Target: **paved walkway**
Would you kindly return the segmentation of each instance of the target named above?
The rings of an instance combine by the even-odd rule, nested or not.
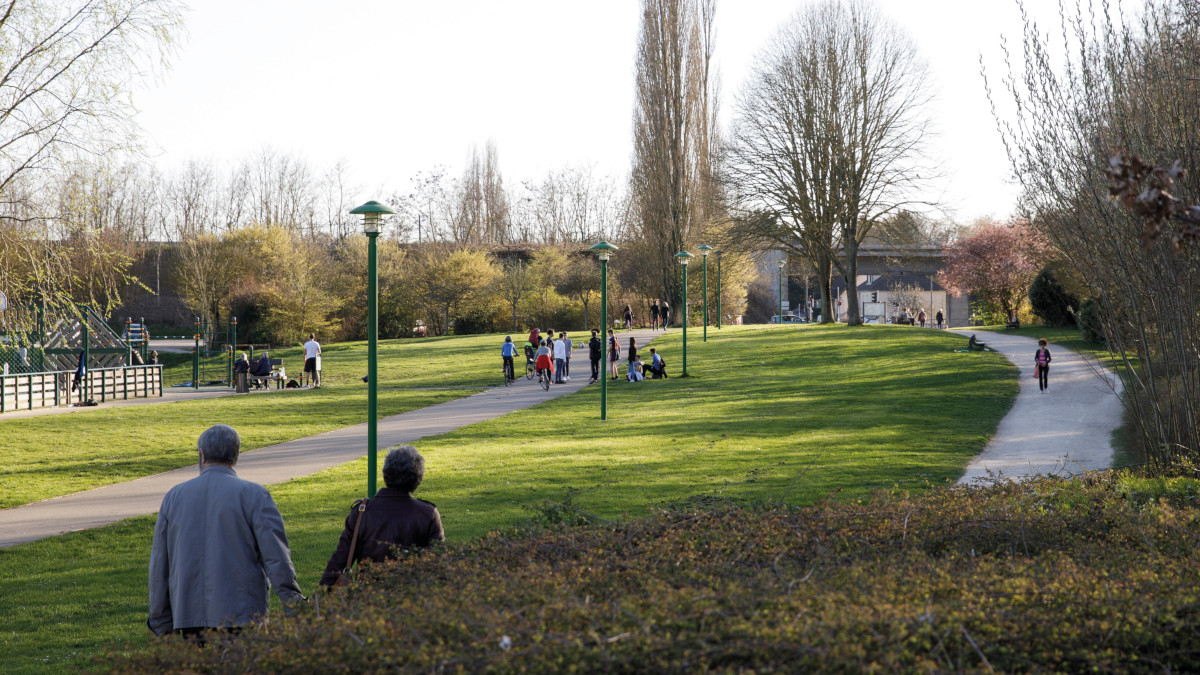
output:
[[[1041,473],[1079,474],[1084,470],[1110,468],[1113,460],[1112,433],[1122,423],[1121,383],[1116,375],[1066,348],[1049,345],[1052,357],[1048,392],[1041,393],[1033,373],[1034,356],[1037,349],[1036,339],[1010,334],[963,329],[964,335],[973,334],[1018,367],[1020,389],[1012,408],[1000,423],[993,439],[969,465],[959,483],[966,484],[988,480],[991,475],[1013,478]]]
[[[191,466],[164,473],[0,511],[0,549],[72,531],[98,527],[130,517],[156,513],[167,490],[195,476],[198,468]],[[520,378],[513,386],[490,389],[478,394],[378,420],[378,444],[381,449],[444,433],[535,405],[548,399],[576,392],[586,386],[591,368],[585,351],[576,351],[571,382],[543,390],[537,382]],[[254,450],[242,454],[236,467],[239,477],[262,484],[272,484],[307,475],[354,460],[366,454],[366,427],[365,423]],[[621,334],[623,353],[629,337],[636,337],[639,346],[663,332],[638,330]]]

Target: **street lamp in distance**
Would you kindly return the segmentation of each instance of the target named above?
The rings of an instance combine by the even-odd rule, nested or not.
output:
[[[782,258],[778,261],[779,275],[779,313],[778,317],[779,323],[782,326],[784,322],[783,315],[783,282],[784,272],[786,265],[786,261]]]
[[[589,249],[595,252],[601,263],[601,310],[600,337],[602,344],[602,367],[599,373],[601,391],[600,396],[600,420],[607,420],[606,398],[609,367],[608,362],[610,352],[607,340],[608,323],[607,312],[607,264],[613,252],[618,251],[617,247],[605,241],[601,241]]]
[[[377,396],[378,388],[377,365],[378,304],[377,239],[384,215],[396,213],[393,209],[377,201],[372,200],[350,211],[351,214],[364,215],[364,231],[368,239],[368,369],[367,377],[368,391],[368,427],[367,431],[368,469],[367,494],[368,498],[374,497],[376,492],[377,462]]]
[[[710,252],[714,248],[702,243],[698,248],[703,258],[703,302],[704,306],[703,313],[703,341],[707,342],[708,311],[707,280],[707,258]]]
[[[722,285],[722,280],[721,263],[723,251],[719,249],[714,252],[717,260],[717,301],[716,305],[717,315],[716,326],[719,330],[722,326],[722,307],[721,303]]]
[[[682,251],[674,256],[679,262],[682,268],[683,294],[683,313],[682,317],[683,333],[682,364],[682,377],[687,377],[687,334],[688,322],[687,285],[687,267],[689,262],[694,256],[686,251]]]

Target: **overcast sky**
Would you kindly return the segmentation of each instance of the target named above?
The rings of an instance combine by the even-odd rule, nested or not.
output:
[[[156,86],[138,94],[140,121],[165,171],[189,159],[208,159],[228,165],[268,146],[306,159],[318,171],[345,160],[365,199],[408,189],[410,176],[440,164],[458,174],[471,147],[495,139],[506,182],[511,185],[568,165],[591,164],[601,173],[624,177],[630,167],[635,43],[641,14],[638,0],[585,3],[542,0],[344,1],[196,0],[186,15],[187,32],[172,68]],[[879,0],[879,8],[912,36],[929,65],[937,96],[930,112],[939,130],[929,147],[947,176],[935,194],[961,223],[986,215],[1004,217],[1012,211],[1015,192],[979,71],[980,55],[998,77],[1003,66],[1000,39],[1020,45],[1020,16],[1015,0],[968,2],[945,0]],[[808,3],[794,0],[718,0],[716,48],[725,120],[754,56],[784,21]],[[1028,10],[1041,20],[1054,20],[1054,3],[1036,0]]]

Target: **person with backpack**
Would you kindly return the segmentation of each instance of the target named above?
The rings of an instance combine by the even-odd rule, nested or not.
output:
[[[609,351],[609,363],[611,379],[618,380],[618,362],[620,358],[621,352],[619,344],[615,337],[612,329],[608,329]]]
[[[1039,390],[1044,394],[1048,389],[1048,372],[1051,359],[1051,355],[1047,347],[1048,343],[1046,339],[1042,338],[1038,340],[1039,349],[1035,353],[1035,374],[1039,381]]]
[[[598,329],[592,329],[589,344],[589,353],[591,365],[591,376],[589,383],[598,381],[599,375],[600,362],[602,358],[602,352],[603,346],[600,338]]]
[[[917,317],[918,325],[924,329],[927,318],[927,315],[924,309],[920,308]]]

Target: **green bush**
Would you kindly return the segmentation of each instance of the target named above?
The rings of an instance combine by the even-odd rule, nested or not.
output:
[[[1069,481],[1050,478],[971,489],[937,489],[917,497],[904,493],[882,494],[871,500],[830,502],[815,507],[745,510],[717,504],[709,510],[678,508],[641,520],[596,526],[557,524],[559,517],[539,518],[547,527],[504,533],[370,567],[360,585],[318,599],[291,619],[281,619],[199,649],[174,638],[103,655],[93,665],[117,673],[366,672],[408,670],[426,672],[1082,672],[1200,672],[1195,630],[1200,621],[1200,496],[1194,480],[1156,481],[1107,472]]]
[[[1087,341],[1093,344],[1100,345],[1107,344],[1101,327],[1103,319],[1101,309],[1093,299],[1086,299],[1079,306],[1079,324],[1082,336]]]
[[[1078,299],[1069,293],[1058,280],[1050,266],[1042,269],[1031,285],[1028,294],[1032,311],[1048,326],[1057,327],[1075,327],[1075,313],[1080,305]]]

